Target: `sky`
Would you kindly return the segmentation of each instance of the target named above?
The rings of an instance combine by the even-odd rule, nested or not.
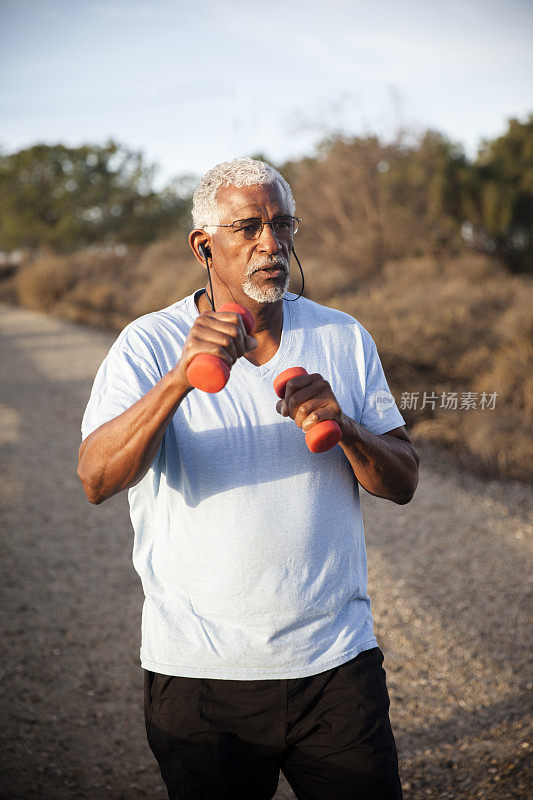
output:
[[[35,143],[103,144],[110,138],[145,154],[147,161],[158,166],[155,185],[160,188],[177,175],[200,175],[216,163],[239,156],[261,153],[276,164],[311,153],[319,140],[332,131],[353,135],[377,134],[390,140],[400,128],[415,134],[429,127],[462,144],[472,158],[482,139],[502,135],[509,117],[524,119],[533,111],[533,0],[273,0],[269,2],[197,0],[0,0],[0,148],[7,153]]]

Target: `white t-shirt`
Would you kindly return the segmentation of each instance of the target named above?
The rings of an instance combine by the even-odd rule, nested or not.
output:
[[[318,455],[308,451],[303,432],[291,418],[277,414],[273,380],[288,367],[300,366],[327,379],[344,413],[373,433],[381,434],[405,424],[388,387],[373,339],[355,318],[302,297],[295,302],[283,302],[283,329],[279,349],[270,361],[257,367],[242,357],[233,365],[227,387],[213,394],[194,389],[182,401],[166,431],[160,447],[145,477],[127,493],[134,532],[133,563],[141,578],[145,595],[142,620],[141,664],[146,669],[168,675],[245,680],[304,677],[328,670],[377,645],[367,589],[367,562],[357,480],[340,446]],[[179,359],[183,344],[198,313],[194,293],[164,309],[136,319],[121,332],[98,371],[82,424],[82,438],[138,401]]]

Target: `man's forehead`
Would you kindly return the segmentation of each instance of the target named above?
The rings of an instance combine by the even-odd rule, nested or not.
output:
[[[278,182],[239,187],[233,185],[221,186],[218,190],[216,196],[217,204],[221,211],[234,215],[234,219],[260,215],[267,211],[290,214],[290,208],[285,192]]]

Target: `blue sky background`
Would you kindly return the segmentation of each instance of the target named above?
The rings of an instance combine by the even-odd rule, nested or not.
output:
[[[463,144],[470,156],[474,155],[482,137],[494,137],[504,131],[508,117],[524,118],[533,108],[533,2],[529,0],[353,0],[252,2],[248,0],[183,2],[131,0],[0,0],[0,146],[7,152],[38,142],[78,145],[84,142],[103,143],[110,137],[145,153],[148,160],[159,164],[157,183],[159,187],[176,175],[203,172],[221,160],[260,151],[276,162],[311,151],[317,140],[331,128],[354,134],[374,132],[389,138],[400,124],[415,132],[431,126]]]

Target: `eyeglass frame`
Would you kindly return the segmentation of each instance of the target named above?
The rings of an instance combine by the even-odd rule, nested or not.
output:
[[[237,233],[243,229],[234,227],[239,223],[255,221],[262,223],[258,234],[247,241],[255,241],[261,237],[265,225],[270,225],[274,235],[279,236],[279,234],[276,234],[272,226],[277,222],[289,219],[292,221],[296,221],[296,231],[291,231],[290,236],[294,236],[298,231],[302,219],[296,216],[288,215],[279,215],[281,216],[270,221],[264,221],[257,217],[246,218],[239,220],[237,220],[230,224],[208,224],[203,227],[221,227],[232,228],[235,233]]]

